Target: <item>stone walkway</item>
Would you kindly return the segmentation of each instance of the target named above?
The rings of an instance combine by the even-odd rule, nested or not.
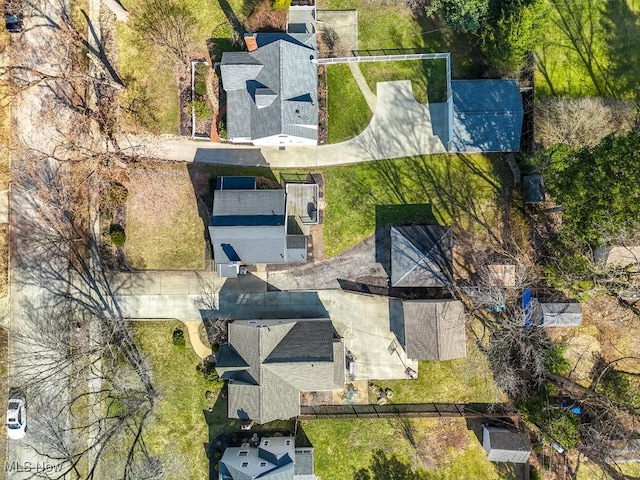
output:
[[[375,112],[376,104],[376,95],[372,92],[367,83],[361,71],[359,64],[354,62],[348,64],[352,74],[359,88],[362,93],[369,108],[371,112]]]

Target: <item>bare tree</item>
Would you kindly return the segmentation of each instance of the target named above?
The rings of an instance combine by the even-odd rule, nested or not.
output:
[[[554,97],[538,101],[536,105],[536,133],[537,139],[543,146],[551,146],[558,143],[566,144],[573,147],[593,146],[599,143],[602,138],[613,132],[631,130],[636,122],[637,112],[632,104],[620,100],[606,99],[594,97],[571,98]]]
[[[148,45],[156,46],[178,63],[186,65],[189,61],[189,53],[195,49],[194,33],[198,27],[198,22],[194,15],[185,4],[175,0],[152,0],[145,3],[141,10],[136,12],[133,18],[133,27]]]

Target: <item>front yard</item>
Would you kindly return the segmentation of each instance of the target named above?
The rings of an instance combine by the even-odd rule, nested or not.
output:
[[[160,456],[167,465],[167,478],[188,480],[208,478],[209,466],[206,449],[210,436],[215,437],[219,432],[238,429],[238,423],[228,419],[226,409],[215,408],[212,412],[207,411],[216,401],[220,394],[222,384],[206,381],[196,367],[201,360],[192,349],[187,334],[185,347],[175,346],[172,341],[172,334],[175,328],[182,328],[186,332],[184,325],[176,321],[165,322],[134,322],[133,327],[135,337],[150,366],[154,385],[160,396],[155,410],[155,414],[148,424],[145,431],[145,441],[151,455]],[[211,391],[211,400],[205,398],[205,391]]]
[[[198,270],[205,268],[205,225],[198,211],[199,207],[196,195],[185,164],[157,162],[140,165],[130,171],[126,209],[126,235],[125,252],[129,266],[138,269],[161,270]]]

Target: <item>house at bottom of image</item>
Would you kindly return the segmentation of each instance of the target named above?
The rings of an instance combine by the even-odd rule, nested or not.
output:
[[[327,391],[343,388],[345,383],[345,348],[330,319],[317,319],[275,320],[235,320],[228,325],[228,342],[220,347],[217,357],[216,369],[221,378],[228,381],[228,417],[245,420],[252,420],[260,424],[293,418],[300,414],[300,392]]]
[[[313,447],[295,448],[295,437],[264,437],[260,439],[255,436],[250,442],[239,447],[227,447],[219,463],[219,480],[314,480],[314,456]]]

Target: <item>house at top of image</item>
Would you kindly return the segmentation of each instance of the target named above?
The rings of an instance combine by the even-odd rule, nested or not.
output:
[[[252,441],[239,447],[230,447],[226,448],[219,463],[219,480],[314,480],[314,452],[312,447],[296,448],[294,437],[263,437],[258,440],[257,436]]]
[[[252,143],[257,146],[290,146],[317,145],[318,135],[318,100],[317,57],[315,33],[258,33],[245,35],[246,52],[224,52],[220,64],[222,84],[227,96],[227,122],[226,129],[229,140],[235,143]],[[297,22],[294,31],[306,30]],[[316,28],[305,28],[314,32]]]
[[[256,177],[218,177],[214,192],[212,214],[209,221],[209,231],[216,269],[220,277],[234,277],[247,271],[241,267],[248,265],[267,264],[306,263],[307,259],[307,241],[305,233],[301,233],[297,223],[317,223],[317,185],[304,184],[309,187],[299,191],[302,187],[295,188],[258,189]],[[307,211],[303,212],[295,208],[300,197],[305,199],[305,204],[311,204]]]
[[[286,420],[300,415],[301,392],[326,391],[343,388],[345,383],[345,347],[329,318],[314,319],[254,320],[237,320],[228,324],[228,342],[220,346],[217,358],[216,369],[220,377],[228,381],[228,416],[262,424],[277,420]]]

